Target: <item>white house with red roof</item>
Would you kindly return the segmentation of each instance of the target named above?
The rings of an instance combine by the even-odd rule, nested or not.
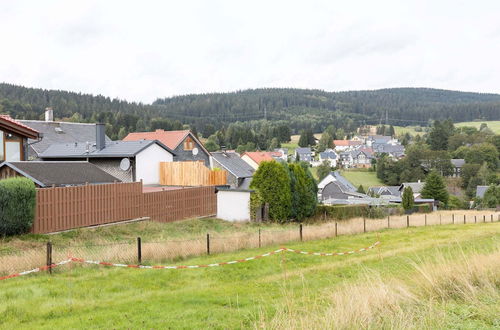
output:
[[[126,141],[157,140],[175,152],[174,161],[203,161],[207,167],[210,167],[210,153],[196,137],[192,132],[188,130],[167,131],[160,129],[158,129],[153,132],[139,132],[129,133],[122,141]]]

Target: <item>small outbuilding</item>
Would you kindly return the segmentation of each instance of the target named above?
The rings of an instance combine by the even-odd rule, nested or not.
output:
[[[234,222],[251,221],[250,200],[251,194],[254,190],[246,189],[237,189],[226,187],[217,187],[217,218],[228,221]]]

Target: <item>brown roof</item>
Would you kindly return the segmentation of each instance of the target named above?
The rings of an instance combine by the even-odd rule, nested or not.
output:
[[[9,115],[0,115],[0,127],[3,127],[8,129],[20,135],[33,139],[38,139],[39,135],[39,132],[24,124],[11,118]]]
[[[161,142],[171,149],[175,149],[185,138],[190,132],[189,130],[167,131],[158,128],[155,132],[138,132],[130,133],[122,140],[125,141],[154,140],[157,140]]]
[[[280,157],[282,153],[278,152],[246,152],[241,156],[247,155],[247,156],[258,164],[259,164],[264,161],[270,161],[274,160],[273,156],[276,157]]]

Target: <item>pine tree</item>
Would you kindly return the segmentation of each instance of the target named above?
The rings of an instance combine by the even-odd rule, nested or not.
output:
[[[364,185],[359,185],[358,189],[357,190],[358,193],[366,194],[366,192],[363,186]]]
[[[325,131],[322,135],[319,141],[318,146],[318,152],[322,152],[326,150],[328,148],[333,148],[333,139],[329,133]]]
[[[408,186],[403,190],[402,201],[402,205],[405,211],[409,211],[413,209],[414,205],[414,197],[412,188]]]
[[[448,191],[447,191],[445,183],[442,177],[435,171],[431,171],[427,177],[423,188],[420,195],[424,198],[432,198],[439,201],[445,205],[447,205],[449,197]]]

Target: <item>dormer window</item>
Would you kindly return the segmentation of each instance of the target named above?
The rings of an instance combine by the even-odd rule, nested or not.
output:
[[[193,140],[189,135],[184,141],[184,150],[193,150],[195,148],[195,144]]]

